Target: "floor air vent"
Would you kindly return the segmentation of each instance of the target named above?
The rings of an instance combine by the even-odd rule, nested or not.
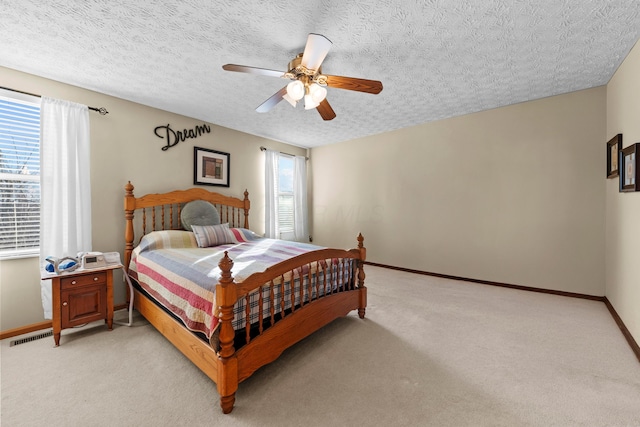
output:
[[[51,337],[53,334],[52,330],[49,331],[41,334],[28,337],[21,339],[15,340],[10,342],[10,347],[13,346],[33,341],[48,337]]]

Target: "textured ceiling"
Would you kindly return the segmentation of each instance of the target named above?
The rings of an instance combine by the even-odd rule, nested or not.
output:
[[[0,65],[246,132],[299,146],[312,147],[398,129],[440,119],[606,84],[640,36],[640,0],[315,0],[311,1],[189,0],[31,0],[0,0]],[[383,81],[384,90],[378,95],[329,88],[328,99],[338,117],[325,123],[318,113],[281,102],[268,113],[257,113],[254,109],[289,81],[283,79],[223,71],[222,64],[231,63],[285,71],[290,60],[303,50],[309,32],[323,34],[334,43],[323,65],[323,73]]]

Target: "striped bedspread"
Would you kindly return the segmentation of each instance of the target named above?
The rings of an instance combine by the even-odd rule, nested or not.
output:
[[[246,229],[231,228],[234,242],[207,248],[199,248],[193,233],[179,230],[156,231],[145,235],[133,252],[129,272],[142,288],[160,304],[180,318],[188,329],[203,333],[214,346],[212,338],[219,320],[215,315],[215,286],[218,282],[220,273],[218,265],[226,250],[234,262],[232,273],[235,282],[239,283],[253,273],[260,272],[282,261],[301,254],[323,248],[309,244],[263,238]],[[276,310],[286,309],[290,308],[290,277],[284,276],[287,286],[284,300],[277,283],[274,299]],[[245,326],[246,312],[245,299],[240,299],[234,308],[234,328],[239,329]],[[260,318],[257,291],[250,298],[250,319],[252,324]],[[307,286],[313,297],[323,292],[320,288],[304,284],[303,299],[308,299]],[[294,304],[299,304],[299,274],[294,276]],[[316,276],[317,266],[305,266],[304,277]],[[270,292],[265,286],[263,292],[264,305],[269,304]],[[343,274],[346,278],[348,267],[339,273],[335,271],[334,275]],[[320,274],[327,270],[325,265]]]

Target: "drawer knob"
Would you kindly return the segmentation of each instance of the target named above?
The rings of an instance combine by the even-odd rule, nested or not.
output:
[[[68,304],[66,301],[62,303],[63,306],[67,306]]]
[[[71,283],[73,285],[75,285],[77,283],[74,279]]]
[[[100,279],[98,277],[93,277],[95,278],[92,280],[97,281]]]

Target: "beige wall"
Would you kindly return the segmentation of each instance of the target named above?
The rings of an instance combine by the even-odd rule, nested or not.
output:
[[[321,244],[353,247],[358,232],[363,232],[370,262],[482,280],[602,296],[604,292],[604,205],[605,183],[603,179],[606,105],[606,87],[591,89],[425,124],[406,129],[313,149],[312,160],[314,242]]]
[[[135,195],[193,187],[193,147],[197,146],[230,153],[231,187],[208,187],[228,195],[242,197],[243,190],[248,189],[252,203],[250,222],[251,228],[258,233],[264,233],[264,213],[263,154],[259,149],[260,145],[294,154],[305,155],[306,150],[224,128],[211,125],[211,133],[182,142],[166,151],[160,149],[166,142],[153,134],[156,126],[170,124],[175,131],[203,124],[202,121],[151,108],[116,98],[0,67],[0,80],[4,87],[72,101],[91,106],[104,107],[110,112],[104,117],[91,111],[91,162],[93,245],[94,250],[123,252],[124,243],[123,188],[129,179],[135,186]],[[0,331],[43,321],[37,259],[0,261]],[[124,302],[124,287],[118,274],[115,304]]]
[[[640,193],[619,193],[619,178],[606,180],[606,295],[636,341],[640,343]],[[640,44],[638,42],[607,85],[607,137],[610,138],[619,133],[623,133],[623,148],[640,141]]]
[[[0,331],[11,329],[44,321],[42,306],[40,302],[40,279],[37,258],[25,258],[8,261],[0,261]]]

